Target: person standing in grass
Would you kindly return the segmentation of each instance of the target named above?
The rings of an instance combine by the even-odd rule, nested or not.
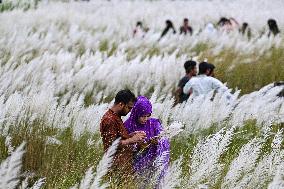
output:
[[[269,29],[269,31],[268,36],[272,36],[271,35],[275,36],[279,34],[280,32],[279,28],[278,27],[277,23],[275,19],[269,19],[267,22]]]
[[[193,97],[195,97],[201,95],[206,95],[213,90],[215,90],[218,92],[224,92],[228,90],[228,89],[222,82],[217,79],[210,76],[207,76],[210,72],[209,64],[207,62],[203,62],[199,64],[199,75],[196,77],[191,78],[185,85],[183,89],[184,94],[193,95]]]
[[[166,20],[166,26],[163,31],[159,39],[159,40],[165,36],[169,31],[170,30],[174,31],[173,32],[174,35],[176,32],[175,28],[171,20]]]
[[[139,20],[136,24],[136,26],[134,30],[133,31],[133,37],[142,37],[142,39],[145,35],[145,32],[146,34],[149,30],[149,28],[145,27],[144,26],[142,22],[140,21]]]
[[[143,96],[139,96],[132,110],[129,118],[124,123],[129,133],[137,132],[142,131],[146,133],[146,139],[142,142],[137,144],[137,151],[134,157],[134,168],[137,178],[140,181],[139,188],[145,188],[149,187],[149,184],[156,184],[155,182],[159,181],[162,179],[164,172],[168,166],[169,162],[169,153],[165,153],[170,151],[170,144],[168,140],[169,139],[159,138],[159,135],[163,129],[161,124],[159,120],[154,118],[150,118],[152,113],[152,107],[151,103],[147,98]],[[156,159],[163,154],[167,154],[163,158],[162,163],[162,167],[157,167],[153,164]],[[158,178],[152,182],[151,180],[158,172]]]
[[[239,30],[242,35],[246,37],[247,37],[248,40],[252,39],[251,38],[251,29],[248,24],[247,22],[244,22],[242,25],[241,29]]]
[[[186,35],[188,32],[191,36],[193,34],[193,30],[191,26],[189,24],[189,20],[186,18],[184,18],[183,24],[180,28],[180,34],[182,34]]]
[[[118,146],[117,151],[114,157],[112,166],[110,172],[111,177],[112,175],[112,180],[117,179],[118,180],[122,180],[133,174],[133,169],[132,165],[133,157],[133,146],[135,143],[144,141],[146,135],[144,131],[140,131],[129,133],[125,127],[121,118],[122,116],[126,116],[131,110],[136,100],[135,95],[129,90],[121,90],[116,94],[115,99],[114,105],[106,112],[102,118],[100,125],[100,131],[103,143],[104,148],[105,152],[112,144],[116,139],[121,138],[121,140]]]
[[[175,93],[176,102],[179,103],[181,103],[185,101],[189,98],[189,94],[187,94],[183,93],[183,89],[186,83],[194,76],[196,76],[197,72],[196,62],[192,60],[189,60],[184,63],[184,67],[186,74],[183,78],[181,78],[178,84],[178,87]]]

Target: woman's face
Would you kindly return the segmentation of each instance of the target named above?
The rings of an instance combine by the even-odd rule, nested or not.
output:
[[[138,122],[141,124],[146,124],[146,123],[150,117],[151,115],[152,114],[149,114],[139,117]]]

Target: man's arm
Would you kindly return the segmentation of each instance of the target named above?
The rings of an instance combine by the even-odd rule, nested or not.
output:
[[[213,89],[217,90],[221,92],[224,92],[228,90],[228,89],[222,82],[217,79],[212,77],[211,79],[212,83],[212,85]]]
[[[133,136],[127,139],[121,140],[120,144],[122,145],[122,146],[131,144],[144,141],[144,140],[146,137],[146,133],[142,131],[138,131],[140,132],[135,132],[137,133],[133,134]]]
[[[104,122],[106,123],[102,123],[101,128],[101,134],[105,150],[109,148],[112,144],[120,135],[118,130],[117,129],[116,125],[114,125],[110,123]],[[118,148],[120,148],[124,146],[138,142],[140,142],[144,140],[146,136],[145,132],[141,131],[139,132],[137,132],[132,135],[129,135],[129,138],[123,139],[120,142]]]
[[[101,125],[101,130],[100,128],[102,140],[103,141],[104,149],[107,150],[118,137],[117,135],[118,133],[116,127],[112,124],[106,122],[102,122]]]
[[[183,89],[183,93],[186,94],[190,94],[192,90],[191,89],[191,84],[189,80],[185,85]]]

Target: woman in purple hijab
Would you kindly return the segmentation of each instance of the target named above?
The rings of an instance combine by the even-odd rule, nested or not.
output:
[[[124,122],[125,126],[129,133],[137,131],[144,131],[148,137],[145,140],[144,144],[137,144],[138,150],[134,157],[134,169],[138,176],[141,176],[147,179],[144,181],[148,184],[149,180],[158,172],[160,168],[160,175],[157,175],[158,183],[164,175],[164,172],[168,166],[169,160],[169,152],[170,144],[168,139],[162,138],[157,137],[163,129],[161,124],[159,120],[154,118],[150,118],[152,111],[152,107],[151,103],[147,98],[143,96],[139,96],[136,102],[133,107],[129,118]],[[163,163],[162,167],[155,167],[154,162],[159,156],[163,156],[162,163]]]

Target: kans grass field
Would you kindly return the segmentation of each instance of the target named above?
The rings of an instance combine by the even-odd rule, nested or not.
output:
[[[137,95],[144,95],[150,98],[153,105],[153,116],[160,119],[171,140],[170,166],[164,180],[160,184],[159,188],[223,188],[227,189],[238,188],[248,189],[257,188],[284,189],[284,135],[284,99],[277,96],[284,86],[274,87],[274,82],[284,80],[284,0],[245,0],[223,1],[218,0],[180,1],[111,1],[95,0],[87,2],[73,1],[2,0],[0,7],[0,183],[0,189],[23,188],[136,188],[137,183],[126,182],[118,187],[104,178],[111,161],[111,153],[103,157],[103,150],[99,130],[100,118],[111,105],[116,92],[127,87]],[[211,101],[212,94],[174,106],[174,94],[178,81],[184,74],[183,65],[185,61],[192,58],[199,62],[206,60],[216,65],[215,76],[230,87],[233,97],[229,100],[218,92]],[[227,33],[217,32],[212,34],[204,31],[206,23],[211,22],[215,24],[223,16],[235,18],[239,23],[248,22],[252,31],[251,39],[241,35],[238,31]],[[193,36],[169,35],[158,41],[166,19],[172,19],[177,30],[186,16],[194,30]],[[267,37],[267,22],[269,18],[275,18],[282,33],[275,37]],[[150,29],[144,37],[132,37],[132,31],[138,20],[143,21]],[[153,188],[154,180],[148,187]]]

